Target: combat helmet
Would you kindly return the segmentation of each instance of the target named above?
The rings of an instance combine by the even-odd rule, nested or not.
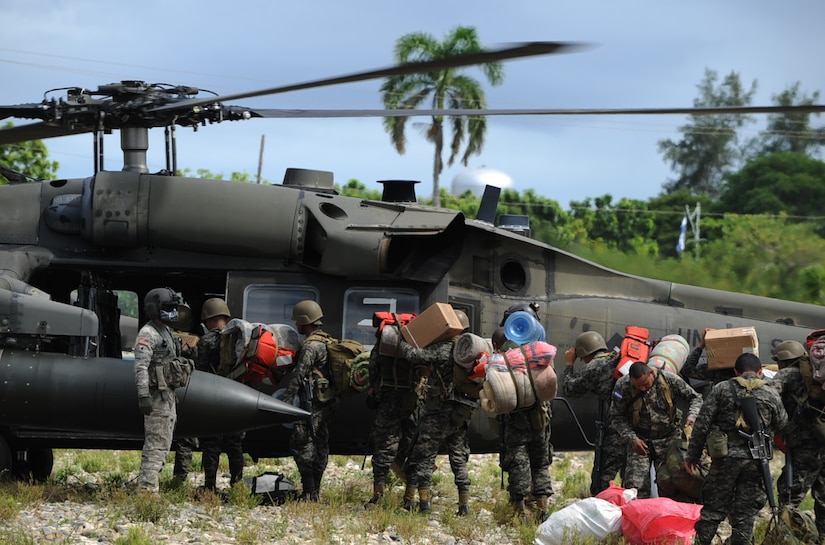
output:
[[[577,357],[583,358],[600,350],[607,350],[607,347],[602,335],[595,331],[587,331],[577,336],[575,343],[575,349]]]
[[[454,309],[455,314],[462,326],[465,331],[470,328],[470,324],[469,319],[467,315],[464,311],[458,309]]]
[[[500,326],[503,327],[508,317],[515,312],[524,311],[532,314],[540,323],[541,321],[539,310],[539,305],[534,302],[530,303],[520,303],[510,306],[504,313]]]
[[[295,321],[296,325],[306,325],[310,324],[317,325],[322,325],[323,312],[320,306],[314,300],[304,300],[293,306],[292,319]]]
[[[220,298],[209,298],[203,303],[201,315],[201,320],[204,321],[217,316],[225,316],[230,319],[231,314],[225,301]]]
[[[156,288],[149,291],[144,298],[144,311],[147,317],[151,319],[157,318],[166,323],[172,323],[177,322],[179,317],[178,306],[181,302],[175,291],[170,288],[167,287],[163,288]]]
[[[785,361],[798,359],[806,354],[806,351],[802,343],[795,340],[786,340],[777,345],[774,350],[773,361]]]

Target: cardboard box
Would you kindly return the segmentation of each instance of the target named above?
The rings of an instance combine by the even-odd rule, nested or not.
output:
[[[406,325],[401,328],[401,334],[406,342],[417,348],[422,348],[434,343],[451,338],[463,332],[463,328],[454,310],[448,303],[434,303]]]
[[[707,357],[708,369],[734,368],[735,360],[743,353],[752,353],[759,357],[758,348],[759,344],[756,331],[753,326],[736,328],[709,330],[705,336],[705,350]]]

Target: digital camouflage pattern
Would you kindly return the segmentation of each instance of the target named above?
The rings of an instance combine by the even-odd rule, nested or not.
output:
[[[767,496],[762,477],[759,461],[752,458],[746,440],[735,431],[740,412],[729,384],[733,381],[738,396],[745,396],[746,388],[742,383],[746,380],[756,401],[763,429],[777,431],[787,425],[787,415],[775,390],[760,385],[761,381],[752,372],[738,378],[716,384],[707,396],[695,424],[686,455],[687,463],[698,463],[710,429],[718,429],[728,434],[728,456],[713,460],[702,491],[703,507],[700,520],[695,524],[697,545],[710,545],[722,520],[729,516],[732,529],[731,545],[750,545],[753,541],[753,527],[755,517],[765,504]]]
[[[588,395],[595,395],[604,408],[605,426],[601,452],[601,469],[594,466],[591,475],[591,494],[595,495],[599,492],[607,489],[618,473],[623,473],[627,458],[638,457],[637,465],[643,465],[647,460],[631,451],[616,432],[609,420],[608,412],[615,384],[614,371],[620,355],[616,351],[605,350],[595,354],[594,358],[578,371],[574,365],[565,366],[561,387],[564,397],[576,398]]]
[[[779,371],[768,384],[781,398],[789,418],[789,425],[781,432],[791,456],[786,456],[786,463],[777,481],[778,499],[781,505],[799,506],[810,489],[814,502],[814,511],[817,529],[821,536],[825,537],[825,450],[821,442],[817,440],[812,431],[815,416],[813,410],[804,408],[806,403],[816,403],[809,399],[808,390],[797,362]],[[788,487],[788,471],[793,479]],[[791,461],[790,468],[787,463],[789,457]]]
[[[172,336],[172,332],[166,325],[148,322],[138,332],[134,348],[135,356],[135,380],[138,397],[150,397],[152,404],[151,414],[144,416],[144,438],[138,482],[140,488],[156,492],[159,488],[159,473],[163,468],[166,457],[170,450],[176,421],[176,400],[173,389],[169,388],[160,389],[149,384],[149,372],[151,364],[160,362],[163,358],[180,355],[179,347]]]
[[[702,405],[702,397],[680,377],[670,372],[654,369],[653,373],[657,374],[650,390],[642,394],[633,386],[628,375],[621,377],[616,384],[609,414],[609,422],[628,447],[637,439],[643,439],[648,445],[649,457],[637,456],[628,458],[622,483],[625,488],[638,488],[638,497],[645,498],[650,497],[650,468],[659,456],[663,457],[671,446],[681,439],[681,421],[676,421],[679,412],[668,403],[662,380],[667,382],[674,405],[681,399],[688,404],[688,417],[696,418]],[[632,421],[636,400],[642,400],[638,423],[634,425]]]
[[[508,472],[508,491],[511,502],[521,502],[530,494],[537,498],[550,498],[553,494],[552,483],[549,472],[549,467],[552,461],[550,444],[551,428],[549,422],[551,418],[549,403],[543,402],[531,408],[513,412],[502,415],[500,426],[503,434],[504,450],[500,463],[503,471]],[[531,419],[529,414],[534,411],[547,411],[547,425],[537,430],[531,422],[536,422],[535,418]]]
[[[284,402],[291,404],[299,391],[303,388],[302,397],[305,401],[304,408],[311,411],[310,419],[295,422],[288,446],[300,473],[304,495],[308,495],[317,500],[329,456],[329,425],[339,403],[338,397],[324,403],[315,400],[311,400],[311,407],[306,406],[307,392],[311,392],[311,375],[314,370],[325,373],[327,362],[326,344],[321,341],[310,340],[303,343],[296,357],[296,364],[291,378],[284,395]]]
[[[446,442],[449,461],[459,493],[465,493],[469,491],[470,482],[467,464],[470,452],[467,434],[468,424],[475,407],[454,400],[453,381],[454,361],[452,356],[454,341],[450,340],[432,344],[426,348],[417,349],[404,342],[400,345],[402,357],[407,360],[414,366],[423,366],[430,371],[424,402],[423,412],[418,423],[417,433],[405,471],[408,487],[418,486],[419,491],[430,489],[435,461],[441,441]]]

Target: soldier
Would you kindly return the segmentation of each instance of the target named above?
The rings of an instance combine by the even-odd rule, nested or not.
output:
[[[659,456],[664,456],[671,444],[681,440],[681,411],[676,408],[675,399],[683,399],[689,406],[685,426],[693,426],[702,404],[702,397],[680,377],[668,371],[653,369],[644,362],[635,362],[630,366],[629,373],[618,380],[613,392],[613,398],[609,412],[609,419],[616,432],[640,458],[628,458],[622,485],[626,488],[638,488],[638,498],[650,497],[649,477],[651,464],[656,462]],[[641,464],[635,462],[641,460]]]
[[[554,493],[548,467],[552,462],[550,439],[551,432],[550,423],[552,416],[550,404],[546,402],[538,402],[531,406],[501,415],[498,420],[503,450],[500,461],[501,469],[507,472],[509,500],[515,514],[522,519],[526,516],[525,500],[531,496],[536,502],[536,517],[540,522],[549,518],[549,504]],[[531,313],[540,321],[538,304],[532,303],[511,306],[505,313],[499,328],[494,333],[492,337],[494,349],[501,352],[518,346],[506,337],[503,326],[510,313],[523,310]]]
[[[296,364],[286,388],[283,401],[291,405],[300,389],[305,407],[311,414],[309,419],[295,422],[290,439],[290,449],[299,471],[302,483],[302,493],[299,497],[299,501],[318,501],[322,478],[328,462],[329,452],[329,424],[335,411],[339,404],[339,400],[330,387],[327,369],[328,354],[325,342],[308,338],[303,343],[296,357]],[[294,306],[292,316],[299,333],[308,337],[314,333],[321,333],[323,310],[314,300],[304,300]]]
[[[789,339],[776,346],[773,358],[781,368],[767,386],[780,396],[789,418],[789,425],[781,431],[785,448],[785,465],[777,482],[779,504],[798,507],[810,489],[814,504],[814,512],[818,533],[825,541],[825,447],[825,432],[824,425],[818,418],[825,407],[825,393],[820,384],[814,381],[808,353],[800,342]],[[789,486],[789,475],[792,481]]]
[[[224,450],[227,454],[230,473],[230,486],[241,480],[243,476],[244,461],[243,444],[244,433],[240,432],[221,436],[203,437],[199,439],[202,452],[202,465],[204,473],[204,487],[209,490],[215,491],[220,454]],[[221,374],[220,356],[221,348],[221,334],[227,323],[232,317],[225,301],[220,298],[210,298],[203,303],[201,315],[201,319],[208,331],[201,339],[198,345],[196,364],[196,369],[216,374]]]
[[[401,346],[402,356],[419,369],[428,379],[423,411],[418,423],[417,433],[405,471],[406,477],[406,487],[404,497],[404,506],[408,511],[415,508],[414,497],[417,488],[419,500],[417,507],[419,512],[427,514],[432,510],[430,491],[433,471],[440,444],[446,440],[448,456],[459,498],[458,515],[469,514],[469,494],[470,482],[467,464],[470,453],[467,434],[469,421],[478,404],[477,388],[474,398],[454,388],[454,367],[453,350],[456,336],[449,340],[435,343],[424,348],[417,349],[402,341]],[[455,311],[465,330],[469,328],[469,318],[461,311]]]
[[[713,384],[733,378],[735,374],[731,368],[710,369],[706,365],[699,365],[702,354],[705,348],[705,337],[710,328],[705,328],[702,334],[701,340],[698,346],[690,352],[683,365],[680,371],[680,376],[686,381],[693,379],[697,381],[709,381],[708,385],[702,388],[702,394],[706,396]]]
[[[195,318],[191,308],[185,304],[178,304],[179,319],[175,324],[173,336],[181,341],[181,355],[194,360],[196,356],[197,344],[200,340],[196,330]],[[193,451],[200,446],[196,437],[182,437],[175,440],[175,456],[173,470],[173,475],[176,481],[181,484],[187,481],[193,455]]]
[[[155,288],[147,293],[144,299],[144,311],[149,320],[138,332],[134,349],[135,355],[135,380],[140,410],[144,415],[144,438],[138,482],[138,488],[157,493],[159,489],[159,474],[163,467],[171,446],[176,420],[176,400],[173,388],[168,386],[163,377],[163,362],[169,358],[181,355],[179,343],[175,341],[169,326],[179,320],[177,307],[180,301],[176,293],[170,288]]]
[[[735,378],[716,384],[708,395],[697,420],[689,443],[685,465],[691,471],[695,471],[703,449],[707,443],[713,460],[703,488],[703,506],[700,520],[695,524],[697,545],[711,545],[721,520],[729,517],[732,529],[730,545],[749,545],[753,543],[753,526],[755,517],[765,504],[767,496],[759,461],[752,456],[748,441],[738,431],[747,426],[740,411],[739,404],[742,397],[751,396],[755,399],[762,428],[777,430],[787,426],[787,415],[775,390],[763,387],[766,383],[761,379],[762,367],[758,358],[752,354],[742,354],[735,362]],[[726,448],[717,450],[717,440],[708,438],[712,431],[725,440]],[[749,427],[751,435],[757,431]]]
[[[367,504],[377,504],[383,496],[390,469],[399,458],[403,464],[415,424],[414,417],[418,403],[416,391],[417,376],[413,367],[409,361],[399,356],[380,355],[378,343],[370,353],[370,402],[375,404],[376,412],[372,427],[373,447],[372,460],[373,482],[373,494]]]
[[[614,372],[620,356],[618,352],[608,349],[602,336],[597,331],[587,331],[578,336],[573,346],[565,352],[566,367],[563,375],[562,392],[565,397],[574,398],[592,394],[596,396],[599,402],[598,433],[602,440],[597,442],[591,479],[590,491],[593,496],[608,488],[617,473],[623,472],[627,456],[639,456],[629,449],[607,420],[613,389],[616,383]],[[578,357],[585,363],[585,367],[578,372],[573,365]]]

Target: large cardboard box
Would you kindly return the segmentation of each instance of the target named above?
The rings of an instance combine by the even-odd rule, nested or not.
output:
[[[422,348],[434,343],[451,338],[462,333],[463,328],[454,310],[448,303],[434,303],[406,325],[401,327],[401,334],[406,342],[417,348]]]
[[[709,369],[733,368],[736,360],[742,353],[752,353],[759,357],[758,348],[759,344],[756,331],[753,326],[746,327],[709,330],[705,335],[705,349]]]

